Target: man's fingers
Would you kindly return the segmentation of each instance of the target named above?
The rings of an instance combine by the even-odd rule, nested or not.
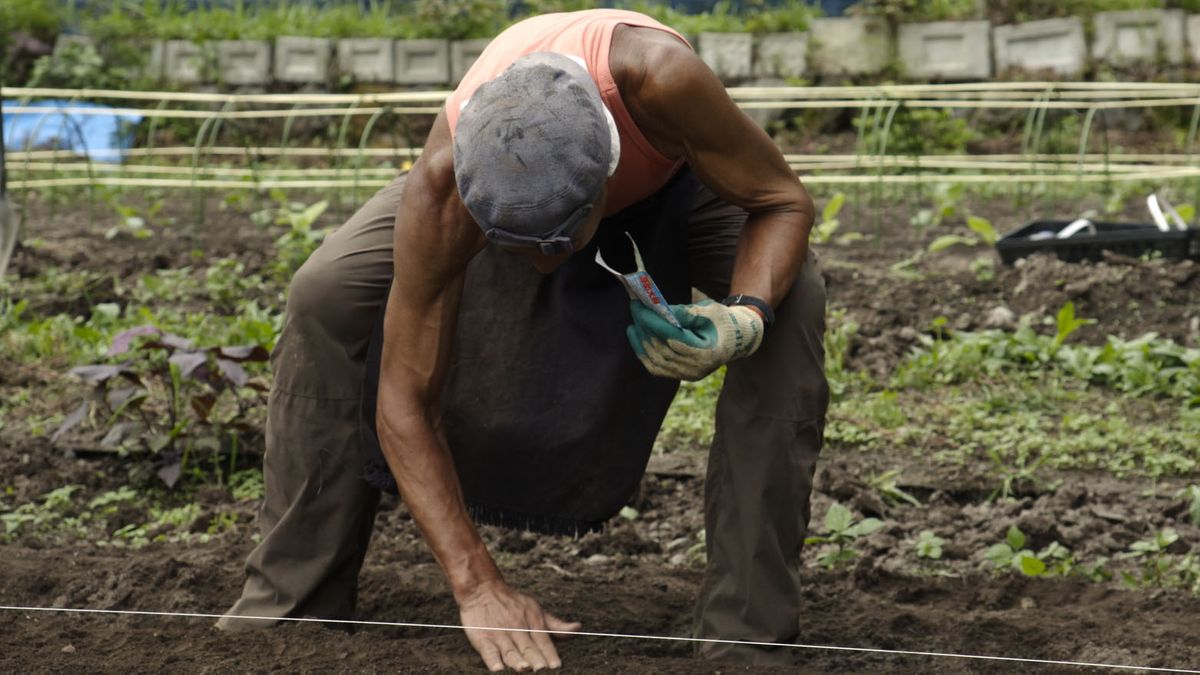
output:
[[[544,613],[547,629],[551,631],[562,632],[578,632],[582,627],[581,622],[569,622],[561,619],[547,612]],[[568,636],[555,636],[558,637],[570,637]]]
[[[511,633],[512,637],[514,643],[530,667],[535,671],[543,669],[547,667],[547,660],[544,656],[539,646],[536,642],[535,634],[520,631]]]
[[[481,639],[476,646],[479,653],[488,669],[493,672],[497,672],[504,669],[504,661],[500,654],[498,646],[490,640],[485,639]]]
[[[543,632],[535,632],[530,634],[530,637],[541,656],[544,656],[544,665],[554,669],[561,667],[561,661],[554,646],[550,635]],[[541,616],[534,623],[534,627],[540,630],[548,630],[548,625],[545,619],[548,616],[543,611]]]
[[[515,644],[509,641],[509,645],[503,649],[504,664],[516,671],[524,671],[529,670],[531,666],[526,658]]]
[[[631,301],[631,312],[634,322],[648,334],[663,338],[683,338],[683,332],[652,310],[646,307],[637,301]]]

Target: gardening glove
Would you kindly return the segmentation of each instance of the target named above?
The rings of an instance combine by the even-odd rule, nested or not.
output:
[[[753,309],[744,305],[728,306],[708,300],[696,304],[674,305],[670,309],[683,328],[677,328],[638,301],[631,301],[633,324],[627,328],[627,337],[640,361],[651,374],[662,377],[693,381],[701,379],[719,367],[733,360],[751,355],[761,343],[764,331],[764,319]]]

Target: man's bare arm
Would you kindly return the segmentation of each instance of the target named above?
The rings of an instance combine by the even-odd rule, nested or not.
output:
[[[386,312],[377,417],[382,449],[405,501],[457,595],[470,592],[476,585],[500,576],[468,516],[452,459],[440,433],[440,393],[448,364],[467,262],[482,248],[482,236],[469,220],[464,221],[454,194],[453,174],[445,169],[450,147],[431,137],[431,147],[416,164],[406,182],[394,232],[394,281]]]
[[[770,137],[736,106],[712,71],[682,43],[661,31],[627,28],[614,38],[614,58],[620,59],[625,81],[621,82],[623,98],[633,118],[650,142],[667,156],[685,159],[701,181],[719,196],[751,213],[738,244],[730,293],[758,296],[775,306],[791,288],[807,252],[808,239],[815,215],[812,200]]]
[[[535,600],[508,587],[469,517],[453,461],[441,425],[441,391],[449,363],[467,264],[484,246],[486,241],[456,195],[449,129],[442,114],[435,123],[425,150],[408,177],[396,219],[394,280],[387,308],[376,421],[383,453],[412,516],[451,585],[464,625],[513,628],[512,632],[466,630],[468,639],[491,670],[558,667],[561,663],[548,634],[523,632],[519,629],[578,631],[580,624],[565,622],[544,611]]]

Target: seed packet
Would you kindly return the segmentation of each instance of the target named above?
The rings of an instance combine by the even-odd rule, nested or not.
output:
[[[627,274],[616,271],[605,262],[599,249],[596,251],[595,262],[615,277],[625,288],[631,299],[637,300],[674,326],[682,329],[682,326],[671,311],[669,305],[649,274],[645,271],[644,263],[636,244],[632,237],[626,233],[633,247],[637,271]]]

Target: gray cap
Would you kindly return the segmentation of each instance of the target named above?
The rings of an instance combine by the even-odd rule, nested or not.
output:
[[[613,140],[599,90],[587,70],[566,55],[538,51],[518,59],[500,75],[478,87],[460,113],[454,139],[454,168],[459,194],[470,213],[491,240],[501,243],[541,245],[544,252],[552,252],[547,240],[569,239],[598,197],[609,174]]]

